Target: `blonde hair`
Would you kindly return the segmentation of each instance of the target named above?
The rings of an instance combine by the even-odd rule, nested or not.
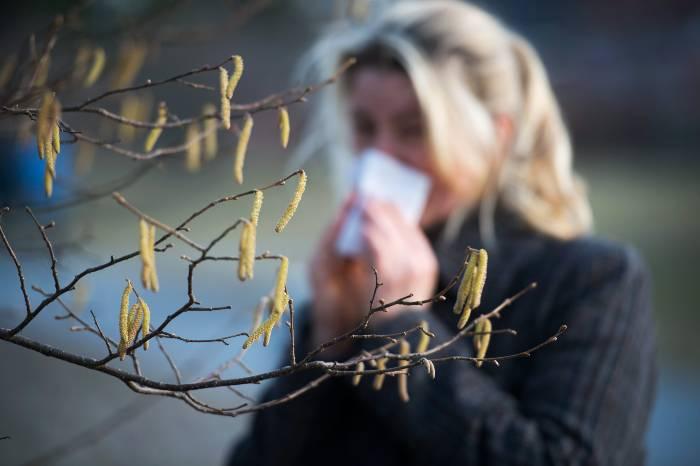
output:
[[[366,54],[368,50],[380,50],[389,54],[411,80],[422,109],[432,161],[441,179],[457,193],[465,193],[465,187],[478,184],[481,234],[493,238],[493,215],[497,201],[524,220],[536,230],[557,238],[568,239],[588,232],[592,226],[592,216],[583,184],[573,172],[570,140],[547,76],[539,57],[526,40],[508,29],[488,13],[470,4],[451,0],[405,0],[394,2],[373,19],[361,24],[338,22],[325,33],[301,63],[301,70],[319,77],[331,75],[347,57]],[[344,85],[325,87],[320,100],[320,106],[307,130],[300,152],[306,155],[324,149],[340,161],[348,160],[351,149]],[[499,145],[494,119],[495,115],[506,115],[513,123],[513,136],[510,153],[497,164]],[[455,178],[454,173],[470,173],[469,180]],[[472,199],[462,213],[476,206]],[[347,167],[337,163],[336,168],[342,171]]]

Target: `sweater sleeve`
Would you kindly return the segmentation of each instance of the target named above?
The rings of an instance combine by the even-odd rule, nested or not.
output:
[[[617,248],[602,259],[579,254],[562,273],[568,274],[559,288],[542,330],[544,335],[552,335],[562,322],[570,328],[555,344],[535,354],[527,362],[526,377],[516,395],[505,391],[488,375],[467,362],[449,362],[436,365],[437,380],[430,380],[421,366],[413,368],[408,378],[410,401],[405,404],[398,399],[395,377],[387,377],[383,390],[373,391],[371,380],[364,380],[354,393],[362,402],[371,404],[386,427],[395,430],[411,451],[417,463],[434,464],[523,465],[599,465],[640,464],[642,458],[632,457],[642,444],[654,387],[654,348],[648,272],[636,253],[628,249]],[[378,331],[382,333],[409,328],[425,317],[424,313],[406,313]],[[431,329],[443,335],[451,333],[433,316],[429,322]],[[438,355],[465,354],[466,345],[455,347]]]

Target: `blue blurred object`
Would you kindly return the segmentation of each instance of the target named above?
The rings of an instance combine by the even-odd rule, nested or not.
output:
[[[32,142],[20,143],[14,139],[2,138],[0,142],[0,206],[22,203],[31,204],[37,202],[43,202],[47,200],[44,191],[43,177],[44,177],[45,162],[39,158],[36,145]],[[72,151],[70,146],[64,146],[56,161],[58,177],[67,176]],[[54,198],[60,198],[63,191],[59,184],[54,184]]]

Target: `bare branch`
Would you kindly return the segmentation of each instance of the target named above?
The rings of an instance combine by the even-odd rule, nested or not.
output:
[[[27,206],[24,208],[31,217],[37,228],[42,236],[44,242],[50,255],[51,263],[51,271],[54,282],[54,288],[56,292],[60,290],[60,285],[56,267],[57,262],[52,245],[46,234],[46,227],[40,224],[30,208]],[[54,226],[51,222],[50,226]]]
[[[118,192],[115,192],[111,194],[117,202],[142,219],[146,221],[150,224],[154,225],[160,229],[165,231],[181,240],[186,244],[201,252],[207,251],[204,247],[191,240],[174,228],[159,221],[147,215],[132,205]]]
[[[20,283],[20,287],[24,300],[27,317],[31,316],[32,310],[25,284],[25,280],[21,265],[15,253],[6,236],[1,222],[4,214],[9,212],[9,208],[3,207],[0,211],[0,237],[1,237],[6,249],[11,257],[14,263]]]
[[[162,338],[166,338],[175,339],[188,343],[202,343],[219,342],[227,346],[230,344],[226,340],[234,338],[243,336],[247,337],[249,333],[242,332],[227,336],[217,338],[205,339],[192,339],[181,337],[172,333],[163,331],[158,335]]]

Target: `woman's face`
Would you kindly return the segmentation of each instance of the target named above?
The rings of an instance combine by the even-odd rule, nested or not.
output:
[[[354,150],[356,154],[368,148],[375,148],[428,175],[432,182],[432,189],[420,223],[424,226],[428,226],[447,217],[453,208],[458,204],[458,200],[438,177],[430,161],[426,128],[424,126],[421,109],[410,79],[401,72],[369,67],[364,67],[354,72],[349,84],[349,106],[351,114]]]

